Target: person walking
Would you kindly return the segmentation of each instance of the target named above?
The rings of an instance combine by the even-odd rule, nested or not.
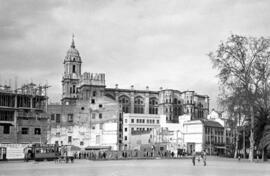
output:
[[[195,165],[196,153],[194,149],[193,148],[192,155],[192,161],[194,167]]]
[[[207,151],[203,150],[202,156],[204,157],[202,157],[204,166],[206,166],[206,152]]]

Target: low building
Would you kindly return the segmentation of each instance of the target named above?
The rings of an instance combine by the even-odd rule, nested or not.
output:
[[[150,133],[152,130],[160,127],[160,115],[152,114],[129,114],[124,113],[123,116],[123,129],[122,127],[123,140],[122,145],[123,143],[122,149],[132,149],[138,145],[136,144],[144,144],[146,143],[142,141],[148,141],[150,137]],[[142,137],[140,138],[141,142],[134,142],[138,137]]]
[[[214,109],[212,109],[212,110],[208,116],[207,117],[208,121],[209,120],[215,121],[221,124],[224,128],[224,135],[223,137],[225,141],[224,141],[226,148],[231,148],[232,146],[230,145],[234,143],[234,132],[231,128],[230,124],[234,124],[233,123],[231,118],[229,118],[229,115],[227,111],[218,111]],[[243,121],[242,120],[241,124],[245,124],[247,122]]]
[[[194,149],[197,153],[205,149],[209,154],[223,154],[225,149],[224,136],[224,127],[219,123],[215,121],[204,119],[206,120],[200,120],[188,121],[184,122],[183,127],[184,125],[184,142],[186,145],[187,153],[189,153],[190,154]]]

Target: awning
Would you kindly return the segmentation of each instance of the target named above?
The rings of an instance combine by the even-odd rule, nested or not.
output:
[[[111,146],[88,146],[84,149],[87,150],[100,150],[104,149],[109,150],[111,149]]]

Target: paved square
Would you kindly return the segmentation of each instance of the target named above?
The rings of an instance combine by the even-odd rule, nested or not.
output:
[[[237,160],[229,159],[220,159],[212,158],[207,160],[207,165],[205,168],[202,162],[199,163],[194,167],[189,159],[177,160],[131,160],[125,161],[121,160],[117,161],[99,161],[77,160],[72,164],[56,164],[53,162],[41,162],[37,163],[31,162],[27,163],[21,162],[4,162],[0,163],[0,176],[16,176],[14,175],[23,176],[27,176],[31,175],[36,176],[43,176],[48,175],[52,176],[56,175],[67,176],[73,176],[77,175],[82,176],[153,176],[180,176],[178,175],[187,176],[235,176],[270,176],[270,162],[262,163],[250,163],[247,161],[243,161],[238,162]]]

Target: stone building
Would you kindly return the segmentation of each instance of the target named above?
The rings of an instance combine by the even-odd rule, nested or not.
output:
[[[15,90],[11,90],[9,86],[0,87],[0,144],[21,144],[42,143],[47,143],[48,119],[48,114],[46,113],[47,105],[47,99],[46,92],[47,86],[37,86],[32,83],[25,85],[20,88]]]
[[[178,117],[184,114],[190,114],[192,119],[201,119],[205,118],[209,112],[209,97],[205,95],[200,95],[192,91],[183,91],[168,89],[161,89],[158,91],[149,90],[149,86],[144,90],[136,90],[132,85],[130,89],[119,89],[117,84],[115,88],[106,88],[105,77],[105,73],[97,73],[81,72],[82,60],[79,52],[75,46],[74,39],[72,39],[71,45],[67,52],[64,62],[64,74],[62,80],[62,96],[61,105],[49,105],[49,111],[53,119],[57,117],[61,119],[58,124],[51,119],[51,133],[50,138],[51,142],[59,142],[65,144],[69,143],[78,145],[80,143],[81,148],[86,146],[84,145],[103,145],[104,143],[100,142],[100,144],[89,142],[89,136],[93,124],[103,124],[106,122],[113,122],[117,123],[117,139],[116,144],[121,147],[123,140],[123,114],[160,115],[165,115],[167,122],[178,123]],[[87,132],[77,132],[70,130],[69,131],[65,128],[70,128],[74,129],[83,126]],[[73,121],[67,123],[69,117],[73,117]],[[59,135],[56,131],[64,128]],[[85,134],[83,135],[76,135],[76,137],[71,138],[75,134]],[[79,122],[84,119],[85,123]],[[84,106],[80,106],[83,102]],[[74,140],[67,140],[72,138]]]
[[[145,114],[165,114],[167,121],[174,122],[178,122],[178,116],[184,114],[191,114],[191,119],[199,119],[206,118],[209,112],[209,97],[206,95],[200,95],[192,91],[184,91],[182,92],[178,90],[168,89],[161,89],[158,91],[151,91],[147,85],[146,90],[136,90],[132,85],[130,89],[119,89],[117,84],[115,88],[106,88],[105,79],[105,74],[101,73],[96,74],[92,73],[81,73],[81,67],[82,61],[79,52],[75,47],[74,39],[71,45],[64,60],[64,75],[62,79],[62,85],[63,89],[62,94],[62,104],[72,104],[76,103],[76,100],[91,100],[95,96],[106,96],[118,102],[121,106],[122,112],[126,113]]]

